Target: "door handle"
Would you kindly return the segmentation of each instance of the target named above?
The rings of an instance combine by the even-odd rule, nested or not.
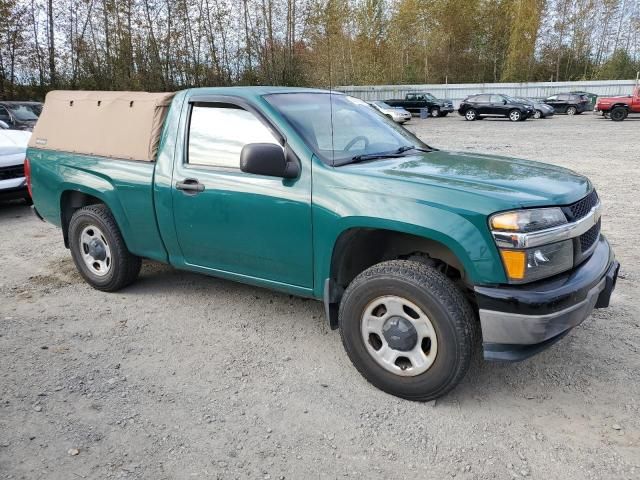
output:
[[[188,194],[194,195],[205,190],[205,186],[196,179],[189,178],[182,181],[176,183],[176,189],[181,190]]]

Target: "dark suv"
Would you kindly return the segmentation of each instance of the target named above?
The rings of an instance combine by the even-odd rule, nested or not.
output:
[[[551,96],[542,101],[553,107],[556,113],[565,113],[568,115],[580,114],[591,109],[591,102],[588,96],[584,94],[566,93],[559,93]]]
[[[517,99],[501,94],[476,94],[468,97],[461,102],[458,113],[470,121],[481,119],[484,117],[504,117],[508,118],[512,121],[521,121],[525,120],[534,114],[534,109],[532,105],[523,102]]]

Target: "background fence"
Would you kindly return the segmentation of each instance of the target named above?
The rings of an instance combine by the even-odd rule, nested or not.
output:
[[[365,100],[382,100],[404,98],[406,93],[414,91],[428,92],[439,98],[452,99],[456,108],[463,99],[470,95],[480,93],[501,93],[517,97],[544,98],[556,93],[574,91],[585,91],[601,96],[630,95],[635,84],[636,80],[612,80],[606,81],[545,82],[527,83],[490,83],[468,84],[438,84],[404,85],[352,86],[341,86],[334,89]]]

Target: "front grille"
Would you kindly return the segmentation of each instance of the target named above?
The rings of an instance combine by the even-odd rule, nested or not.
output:
[[[599,200],[597,193],[594,189],[591,193],[582,199],[570,205],[565,209],[565,213],[570,217],[568,221],[575,221],[585,217],[598,202]]]
[[[598,222],[586,232],[579,237],[579,240],[581,248],[581,252],[583,253],[593,246],[593,245],[597,240],[600,234],[601,225],[601,221],[599,219]]]
[[[7,180],[11,179],[24,177],[24,165],[15,165],[17,166],[0,167],[0,180]]]

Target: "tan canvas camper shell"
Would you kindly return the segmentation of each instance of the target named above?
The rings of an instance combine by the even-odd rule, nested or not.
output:
[[[123,92],[99,91],[53,91],[47,94],[43,110],[33,131],[28,147],[130,160],[147,161],[155,161],[163,125],[174,93]]]

